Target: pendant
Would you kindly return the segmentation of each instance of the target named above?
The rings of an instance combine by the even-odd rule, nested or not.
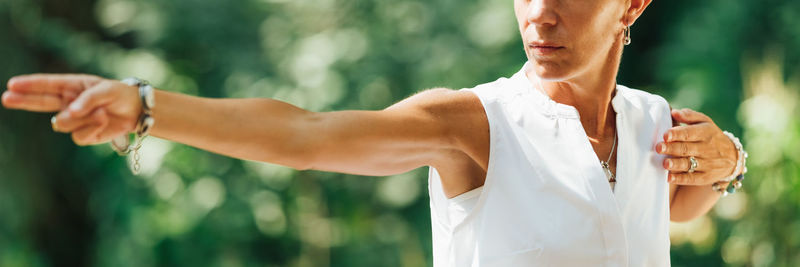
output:
[[[616,182],[617,181],[613,180],[613,178],[612,176],[612,181],[611,179],[609,182],[612,192],[615,192],[615,186]]]
[[[609,183],[613,193],[614,189],[615,190],[616,179],[615,178],[615,174],[613,174],[610,170],[610,168],[607,162],[601,161],[601,165],[604,171],[606,177]]]

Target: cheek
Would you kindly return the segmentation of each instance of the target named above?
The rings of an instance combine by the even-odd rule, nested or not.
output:
[[[528,8],[527,7],[525,3],[522,3],[525,1],[517,0],[514,3],[514,8],[515,14],[520,32],[520,34],[523,34],[525,29],[527,25],[526,12],[524,11]]]
[[[574,36],[576,50],[574,53],[574,60],[581,64],[589,64],[596,61],[608,59],[612,47],[617,40],[620,24],[609,16],[597,16],[585,21],[575,25],[573,32],[581,33]]]

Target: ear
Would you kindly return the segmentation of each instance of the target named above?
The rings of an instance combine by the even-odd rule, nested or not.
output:
[[[627,26],[633,25],[635,21],[639,18],[647,7],[653,0],[629,0],[629,4],[630,4],[628,8],[625,12],[623,19],[623,23]]]

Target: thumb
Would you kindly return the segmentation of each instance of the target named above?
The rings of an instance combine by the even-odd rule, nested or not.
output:
[[[115,91],[109,83],[101,83],[96,86],[89,89],[81,93],[68,107],[69,111],[73,117],[79,118],[88,115],[91,111],[96,109],[99,106],[107,104],[113,101],[113,100],[116,95]]]
[[[691,109],[685,108],[683,109],[676,109],[671,111],[671,114],[675,122],[682,123],[691,124],[695,124],[705,122],[711,122],[712,120],[706,115],[700,112],[695,111]]]

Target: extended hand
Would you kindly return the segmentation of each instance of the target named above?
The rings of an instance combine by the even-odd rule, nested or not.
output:
[[[24,110],[36,112],[59,112],[55,117],[56,124],[52,125],[55,131],[66,133],[71,133],[73,141],[79,145],[88,145],[109,142],[112,138],[134,131],[139,116],[141,112],[141,102],[139,98],[137,88],[115,81],[89,75],[73,75],[35,74],[13,77],[8,83],[8,90],[2,94],[2,105],[7,108]]]
[[[664,160],[663,165],[669,172],[669,182],[681,185],[709,185],[731,175],[736,166],[737,156],[737,151],[733,143],[723,133],[709,117],[702,113],[688,109],[672,110],[671,114],[675,122],[688,124],[674,127],[665,132],[664,141],[656,145],[656,153],[672,156]],[[689,156],[694,156],[698,164],[694,172],[689,173],[690,163]]]

